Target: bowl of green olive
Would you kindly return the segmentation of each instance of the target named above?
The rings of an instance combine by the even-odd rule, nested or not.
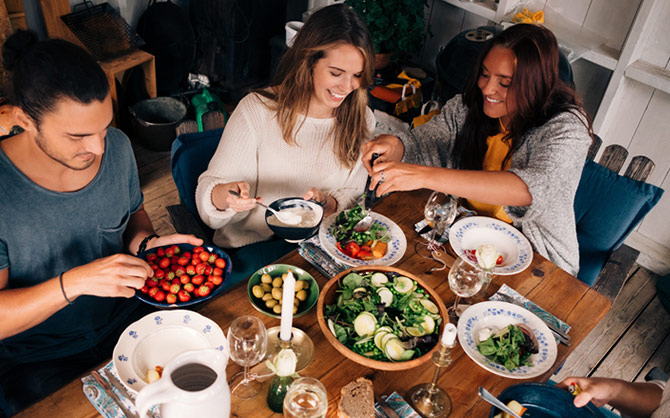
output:
[[[319,296],[319,288],[315,279],[308,273],[301,268],[285,264],[272,264],[264,267],[255,272],[248,280],[248,292],[251,303],[257,310],[271,317],[280,318],[281,314],[284,282],[290,270],[296,281],[292,308],[294,317],[302,316],[315,306]]]

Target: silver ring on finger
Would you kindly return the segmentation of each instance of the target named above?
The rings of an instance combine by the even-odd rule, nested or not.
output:
[[[380,172],[380,180],[379,182],[380,184],[384,182],[385,180],[385,174],[383,170],[381,171]]]

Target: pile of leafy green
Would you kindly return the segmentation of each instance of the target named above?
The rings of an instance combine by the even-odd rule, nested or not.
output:
[[[530,359],[533,350],[530,346],[529,337],[524,333],[520,327],[513,325],[509,326],[492,336],[478,344],[477,348],[480,353],[496,363],[502,365],[509,370],[513,370],[521,366],[532,366]]]
[[[359,245],[364,245],[372,241],[381,241],[387,243],[391,241],[391,236],[388,230],[385,226],[373,223],[367,231],[354,231],[354,226],[368,214],[361,205],[357,205],[350,209],[342,211],[337,215],[332,233],[337,242],[344,243],[352,241]]]
[[[430,312],[420,301],[424,299],[430,301],[430,296],[412,280],[414,287],[408,291],[403,288],[401,293],[396,289],[399,280],[408,278],[393,272],[383,272],[389,281],[378,286],[373,283],[372,276],[381,272],[358,272],[350,273],[342,279],[340,286],[337,290],[337,303],[325,306],[325,316],[332,325],[331,331],[340,342],[356,353],[380,361],[393,361],[378,343],[372,334],[366,337],[360,335],[355,331],[354,322],[362,312],[370,312],[376,319],[376,331],[382,328],[391,330],[386,334],[395,334],[406,349],[414,350],[413,358],[419,357],[437,345],[439,325],[442,319],[438,313]],[[387,307],[380,296],[380,290],[383,286],[393,294],[392,302]],[[434,328],[429,334],[422,326],[427,315],[434,319]],[[413,333],[407,330],[419,330]]]

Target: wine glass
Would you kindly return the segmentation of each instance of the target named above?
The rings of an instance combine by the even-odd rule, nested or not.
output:
[[[479,292],[483,285],[489,281],[491,273],[486,271],[479,266],[470,264],[462,258],[458,257],[454,262],[448,274],[448,281],[450,289],[457,295],[453,307],[449,308],[450,314],[456,315],[456,310],[461,297],[465,298],[473,296]]]
[[[432,226],[431,237],[428,243],[417,241],[416,253],[423,257],[430,259],[435,259],[435,253],[443,248],[439,240],[443,234],[446,228],[452,224],[457,214],[457,202],[454,197],[440,192],[434,191],[430,196],[424,208],[424,216],[429,226]]]
[[[283,416],[290,418],[316,418],[325,417],[328,405],[327,400],[326,389],[320,381],[311,377],[300,377],[293,382],[289,388],[284,399],[283,408]]]
[[[252,398],[260,392],[262,384],[255,379],[255,376],[250,376],[249,370],[250,366],[257,364],[264,359],[267,349],[267,334],[266,329],[262,321],[258,318],[254,316],[242,316],[237,318],[231,323],[227,336],[230,349],[230,357],[236,363],[244,367],[243,372],[240,372],[233,376],[230,382],[232,388],[231,393],[239,398],[246,399]]]

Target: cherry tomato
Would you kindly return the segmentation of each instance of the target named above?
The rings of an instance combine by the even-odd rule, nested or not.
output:
[[[363,260],[369,260],[373,259],[372,253],[369,251],[365,251],[361,249],[356,255],[356,258]]]
[[[347,253],[352,257],[356,257],[357,255],[361,249],[359,245],[352,241],[349,242],[344,245],[345,253]]]
[[[498,265],[502,264],[503,260],[503,256],[501,255],[500,254],[496,261],[496,265]]]

